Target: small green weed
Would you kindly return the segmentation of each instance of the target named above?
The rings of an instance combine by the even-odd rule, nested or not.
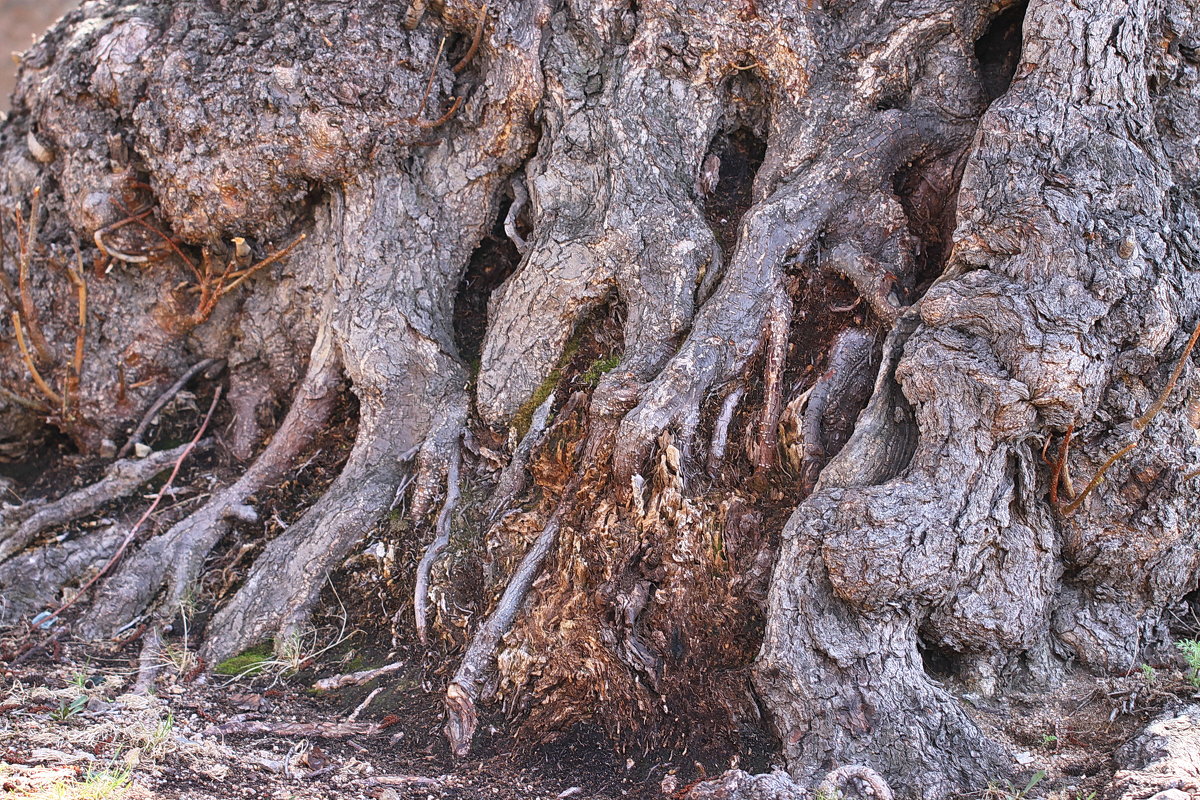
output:
[[[50,713],[50,717],[57,721],[64,721],[80,713],[86,708],[88,701],[87,696],[78,696],[68,702],[67,700],[60,704],[59,708]]]
[[[1157,681],[1157,674],[1155,668],[1146,663],[1142,663],[1139,668],[1141,672],[1147,687],[1152,687],[1156,685]]]
[[[984,796],[992,800],[1024,800],[1030,793],[1046,776],[1046,771],[1038,770],[1031,777],[1023,789],[1017,790],[1013,784],[1008,783],[1003,787],[997,784],[990,785]]]
[[[131,779],[132,769],[126,766],[94,770],[90,768],[81,779],[57,782],[47,789],[44,797],[48,800],[117,800],[126,796]]]
[[[1193,686],[1200,688],[1200,640],[1188,639],[1177,641],[1176,646],[1181,652],[1188,665],[1188,670],[1186,676],[1188,680]]]

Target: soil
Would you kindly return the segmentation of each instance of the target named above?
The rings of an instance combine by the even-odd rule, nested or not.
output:
[[[238,678],[198,674],[193,662],[180,658],[181,648],[170,648],[153,695],[131,695],[138,651],[133,643],[117,650],[79,643],[56,647],[3,672],[4,692],[0,699],[0,790],[10,798],[82,797],[86,794],[37,794],[53,784],[81,786],[98,775],[118,775],[125,783],[110,798],[227,798],[245,795],[266,798],[585,798],[658,798],[677,794],[695,780],[714,775],[734,764],[700,763],[681,752],[616,753],[597,730],[579,728],[537,746],[510,738],[501,716],[484,723],[476,750],[469,759],[453,759],[443,736],[438,685],[430,684],[427,654],[405,647],[395,654],[409,666],[374,682],[329,692],[311,689],[316,678],[363,666],[364,654],[351,639],[291,671],[295,664],[268,663],[260,674]],[[1050,698],[1041,693],[1019,694],[1003,704],[967,694],[979,721],[1016,745],[1031,774],[1046,772],[1028,788],[999,783],[972,796],[989,798],[1050,797],[1059,800],[1104,799],[1114,771],[1112,753],[1158,713],[1194,691],[1172,669],[1105,680],[1072,673]],[[360,728],[351,735],[302,727],[313,723]],[[223,732],[222,727],[259,723],[259,733]]]
[[[25,796],[19,779],[39,767],[47,776],[85,778],[88,770],[116,770],[135,762],[125,795],[131,798],[226,798],[242,795],[274,798],[387,797],[479,798],[639,797],[657,771],[636,765],[628,768],[581,730],[553,745],[526,752],[494,737],[471,760],[455,763],[444,742],[437,698],[421,686],[393,676],[387,702],[377,700],[361,719],[373,721],[378,732],[339,736],[221,733],[217,728],[228,723],[260,722],[268,727],[287,723],[346,720],[369,687],[323,694],[309,690],[299,676],[285,677],[274,667],[254,678],[203,677],[186,684],[178,673],[161,679],[156,699],[124,695],[132,681],[130,660],[69,646],[58,663],[47,659],[6,673],[5,721],[0,728],[0,774],[8,797]],[[137,746],[127,732],[141,727],[154,730],[168,724],[167,742],[157,750]],[[63,712],[75,697],[88,697],[86,708],[78,713]],[[120,734],[87,732],[110,725],[114,716],[124,728]]]

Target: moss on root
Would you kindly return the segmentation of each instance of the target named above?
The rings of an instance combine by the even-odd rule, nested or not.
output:
[[[237,677],[257,675],[265,669],[266,663],[274,660],[273,649],[270,644],[262,644],[230,658],[217,665],[213,671],[217,674]]]

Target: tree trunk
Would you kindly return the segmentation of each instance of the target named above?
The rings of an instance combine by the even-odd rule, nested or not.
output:
[[[457,753],[469,752],[481,703],[500,693],[533,731],[596,720],[616,739],[732,741],[739,722],[765,708],[791,779],[808,787],[841,765],[871,767],[903,795],[936,798],[1007,776],[1014,767],[1007,745],[975,720],[949,686],[1001,697],[1018,685],[1051,688],[1073,661],[1099,673],[1127,671],[1169,644],[1165,614],[1200,585],[1194,504],[1200,400],[1189,336],[1200,321],[1196,5],[1185,0],[709,2],[375,3],[96,0],[67,16],[24,56],[13,111],[0,130],[4,239],[0,430],[5,457],[18,462],[55,430],[84,455],[110,459],[159,394],[202,358],[226,363],[228,452],[248,461],[242,476],[171,526],[139,541],[101,581],[77,623],[88,636],[111,635],[139,617],[160,629],[197,590],[208,556],[234,530],[261,531],[256,495],[288,478],[330,420],[343,377],[359,401],[355,440],[341,473],[297,521],[266,544],[204,632],[207,663],[303,632],[327,577],[399,501],[423,546],[411,635],[467,645],[447,692],[448,734]],[[12,592],[22,582],[74,587],[120,552],[113,528],[60,544],[29,532],[35,500],[3,511],[0,622],[11,625],[53,603],[52,592]],[[447,565],[469,560],[485,591]],[[276,430],[269,410],[293,397]]]

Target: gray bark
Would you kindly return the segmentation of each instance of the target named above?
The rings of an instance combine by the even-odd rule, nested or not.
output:
[[[300,519],[266,545],[204,633],[208,662],[302,632],[326,579],[405,491],[414,534],[434,543],[417,582],[422,635],[427,584],[456,576],[433,562],[481,557],[486,591],[465,599],[466,615],[439,605],[429,631],[450,633],[470,622],[468,656],[450,693],[455,750],[469,750],[476,704],[496,690],[545,728],[595,719],[613,734],[687,738],[705,726],[729,733],[752,709],[741,682],[750,670],[791,777],[728,775],[711,796],[790,796],[853,767],[909,797],[939,797],[1007,777],[1014,764],[952,690],[1002,696],[1017,680],[1049,687],[1072,661],[1097,672],[1126,671],[1168,643],[1166,609],[1200,585],[1194,493],[1200,387],[1186,342],[1200,315],[1196,5],[1186,0],[1032,0],[1023,14],[1013,2],[892,0],[497,3],[267,2],[98,0],[70,15],[25,55],[13,113],[0,129],[0,194],[6,207],[0,327],[8,344],[0,353],[0,434],[18,450],[54,427],[87,453],[105,452],[199,358],[227,361],[234,455],[249,458],[285,397],[291,410],[243,475],[175,527],[147,539],[102,586],[81,629],[99,636],[148,611],[161,625],[235,525],[254,531],[253,493],[282,480],[324,425],[343,377],[360,400],[356,439],[341,474]],[[465,365],[454,330],[455,298],[480,240],[493,229],[513,237],[520,263],[490,297],[478,371]],[[103,540],[61,555],[25,536],[0,570],[63,585],[104,560]],[[464,511],[434,521],[461,440]],[[491,524],[463,554],[451,526]],[[766,145],[761,165],[733,152],[750,140]],[[1112,454],[1133,445],[1086,491]]]

